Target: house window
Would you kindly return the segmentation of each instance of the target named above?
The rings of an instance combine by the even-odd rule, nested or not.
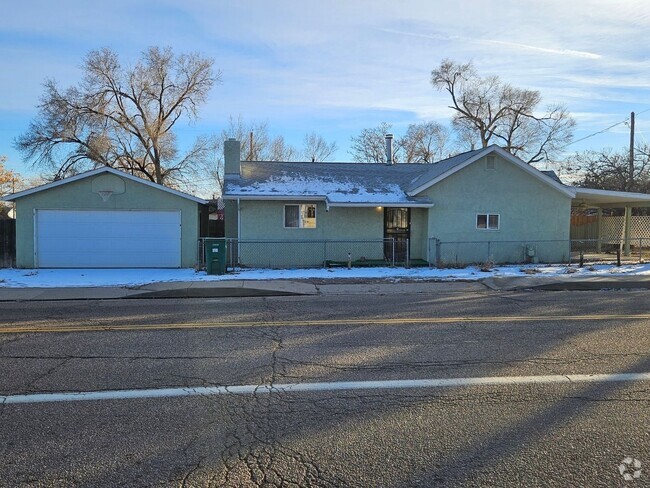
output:
[[[477,214],[476,223],[476,229],[493,230],[499,230],[500,226],[500,214]]]
[[[316,204],[298,204],[294,205],[284,205],[284,228],[316,228]]]

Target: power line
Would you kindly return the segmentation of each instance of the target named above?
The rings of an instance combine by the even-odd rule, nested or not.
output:
[[[581,138],[571,142],[565,145],[562,149],[563,149],[574,144],[590,138],[600,134],[604,133],[617,126],[626,123],[630,121],[630,117],[628,117],[623,120],[616,123],[604,129],[600,130]],[[635,114],[637,116],[646,112],[650,111],[650,108],[649,108]]]

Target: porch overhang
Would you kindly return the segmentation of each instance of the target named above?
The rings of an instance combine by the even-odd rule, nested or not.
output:
[[[650,207],[650,194],[618,191],[582,188],[575,188],[575,196],[572,203],[572,207],[591,208],[613,208],[636,207]]]
[[[377,207],[400,208],[430,208],[434,206],[434,203],[428,203],[400,202],[334,202],[328,201],[327,204],[328,207]]]

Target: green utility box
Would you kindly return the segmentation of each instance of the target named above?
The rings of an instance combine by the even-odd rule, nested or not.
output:
[[[206,269],[208,274],[224,275],[226,271],[226,262],[227,256],[226,243],[226,239],[220,238],[206,238],[204,241],[204,246]]]

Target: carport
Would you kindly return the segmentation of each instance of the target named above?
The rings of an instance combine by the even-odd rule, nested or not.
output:
[[[631,246],[633,239],[640,239],[642,244],[644,239],[650,239],[650,217],[646,217],[648,222],[642,222],[637,232],[633,233],[632,225],[633,217],[632,208],[645,208],[650,207],[650,194],[583,188],[575,188],[575,195],[572,205],[572,209],[584,210],[589,209],[595,210],[595,219],[584,223],[590,226],[582,231],[582,237],[595,241],[597,254],[601,252],[604,240],[621,239],[623,255],[629,256],[631,252]],[[616,236],[611,234],[607,229],[605,221],[608,217],[603,217],[603,209],[624,209],[621,225],[621,229]],[[576,227],[572,224],[572,239],[576,237]]]

